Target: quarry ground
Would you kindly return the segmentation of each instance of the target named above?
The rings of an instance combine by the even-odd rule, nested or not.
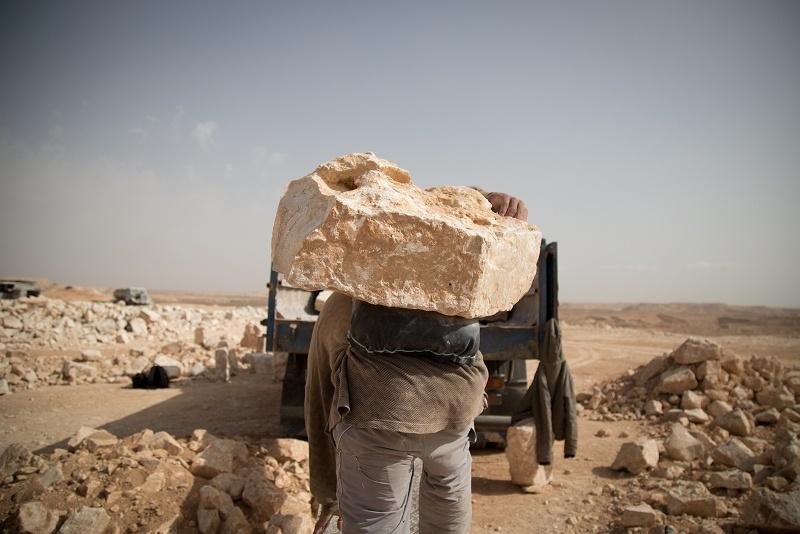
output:
[[[148,428],[183,436],[200,427],[219,435],[256,436],[277,435],[280,385],[259,375],[244,374],[226,384],[205,380],[182,380],[165,390],[132,390],[125,383],[43,387],[0,397],[0,451],[10,442],[21,442],[36,452],[61,447],[82,424],[106,429],[121,437]],[[679,304],[601,305],[563,304],[561,308],[566,355],[572,370],[578,392],[589,391],[593,385],[618,376],[676,347],[689,335],[708,337],[744,356],[756,355],[775,356],[788,363],[800,363],[800,310]],[[540,494],[526,494],[511,483],[504,452],[492,448],[473,452],[473,532],[584,532],[613,530],[619,515],[612,510],[609,485],[620,485],[632,477],[608,469],[622,443],[643,433],[645,423],[633,421],[590,421],[585,415],[580,418],[578,457],[565,461],[557,444],[554,483]],[[155,302],[204,307],[264,306],[258,295],[253,298],[156,293]],[[104,298],[103,291],[52,291],[51,298],[91,300]],[[529,380],[534,374],[536,362],[529,362]],[[608,437],[594,437],[601,428],[608,432]]]

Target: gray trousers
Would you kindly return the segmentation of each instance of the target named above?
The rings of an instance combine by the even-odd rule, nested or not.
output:
[[[471,518],[471,457],[469,450],[470,428],[459,431],[444,431],[428,434],[415,434],[355,427],[346,423],[338,423],[333,430],[337,453],[337,493],[343,523],[342,534],[371,533],[409,533],[412,485],[415,458],[421,458],[423,466],[419,496],[419,530],[421,534],[438,533],[469,533]]]

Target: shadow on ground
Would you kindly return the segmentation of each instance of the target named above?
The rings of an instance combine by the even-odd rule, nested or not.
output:
[[[97,404],[118,402],[125,405],[150,404],[144,408],[119,418],[98,425],[88,421],[79,423],[104,429],[122,438],[148,428],[154,431],[166,431],[177,437],[190,435],[193,430],[202,428],[221,436],[279,436],[281,431],[279,421],[280,385],[273,383],[271,379],[256,375],[244,375],[233,379],[230,383],[213,382],[202,380],[174,382],[169,390],[135,390],[127,386],[119,386],[101,397],[89,396],[76,407],[72,407],[72,416],[80,419],[80,412],[102,411],[104,407]],[[68,439],[66,438],[39,448],[36,453],[50,452],[55,448],[65,448]],[[154,399],[163,398],[160,402],[152,403]]]

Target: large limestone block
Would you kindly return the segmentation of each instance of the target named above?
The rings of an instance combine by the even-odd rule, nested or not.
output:
[[[549,485],[552,480],[552,465],[539,465],[536,452],[536,431],[533,419],[526,419],[507,429],[507,443],[505,451],[510,469],[510,475],[513,483],[524,487],[529,491]]]
[[[340,157],[321,165],[309,175],[290,182],[278,208],[272,234],[272,261],[275,269],[284,274],[289,284],[308,290],[333,289],[371,303],[386,306],[427,310],[470,318],[486,316],[511,308],[530,287],[535,275],[541,240],[541,231],[528,223],[492,213],[490,203],[476,190],[465,187],[440,187],[424,190],[414,185],[408,172],[370,153],[359,153]]]

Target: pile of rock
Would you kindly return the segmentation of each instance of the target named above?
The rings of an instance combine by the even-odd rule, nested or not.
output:
[[[580,399],[595,419],[646,419],[654,424],[647,429],[652,437],[624,443],[612,465],[613,469],[627,471],[639,476],[632,484],[630,500],[644,502],[634,507],[619,507],[623,526],[649,526],[663,521],[663,515],[712,518],[716,521],[697,524],[699,529],[719,528],[720,523],[760,528],[800,528],[800,504],[786,508],[786,502],[800,502],[800,369],[786,367],[775,359],[755,357],[745,360],[709,341],[689,338],[671,353],[657,358],[622,378],[601,387]],[[641,490],[647,490],[647,496],[641,500]]]
[[[704,423],[733,411],[735,415],[729,416],[730,424],[736,425],[743,412],[750,423],[739,422],[740,431],[749,433],[754,425],[779,425],[796,432],[800,429],[800,412],[797,407],[797,397],[800,393],[800,368],[787,368],[775,358],[759,357],[743,358],[710,341],[689,338],[671,353],[656,358],[621,378],[594,389],[592,393],[579,395],[578,400],[584,407],[595,411],[593,419],[613,420],[646,418],[668,420],[687,419],[691,422]]]
[[[171,378],[207,376],[215,377],[221,373],[210,372],[217,364],[215,352],[221,349],[229,352],[228,365],[233,375],[240,370],[239,362],[246,351],[259,350],[263,342],[257,322],[262,312],[253,307],[224,310],[203,310],[173,306],[136,307],[107,303],[76,302],[42,298],[29,298],[12,301],[0,301],[0,348],[6,355],[0,359],[0,395],[50,385],[128,382],[129,377],[154,365],[164,366]]]
[[[118,303],[67,301],[42,297],[11,300],[0,300],[0,349],[29,348],[54,348],[66,346],[89,346],[125,344],[135,341],[161,343],[180,340],[194,342],[196,328],[201,327],[205,332],[205,341],[212,341],[206,348],[213,348],[220,336],[233,333],[240,336],[248,324],[256,323],[263,318],[263,311],[254,307],[241,307],[226,309],[203,309],[172,305],[130,306]]]
[[[121,440],[107,431],[83,427],[65,446],[47,455],[34,455],[20,445],[11,445],[0,456],[0,517],[5,517],[4,526],[26,533],[79,532],[83,534],[110,532],[172,532],[181,529],[210,533],[267,532],[272,534],[309,532],[313,526],[308,479],[308,447],[306,442],[289,439],[242,440],[216,437],[203,430],[195,430],[189,439],[177,439],[168,433],[146,430]]]

